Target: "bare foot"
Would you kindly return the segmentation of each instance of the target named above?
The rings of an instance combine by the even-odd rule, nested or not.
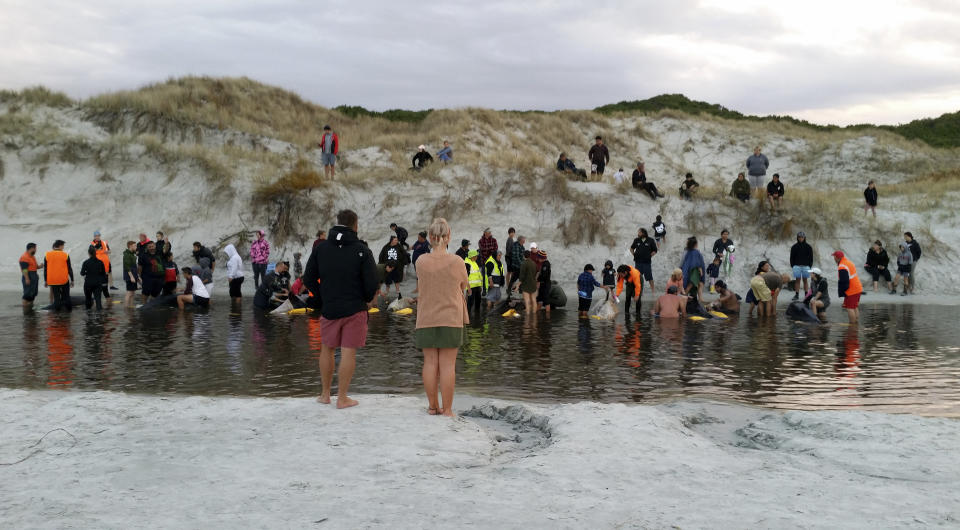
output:
[[[440,411],[436,408],[428,408],[427,413],[430,415],[436,415],[440,414]]]
[[[317,401],[318,403],[325,404],[329,404],[331,403],[331,399],[329,396],[325,396],[321,395],[322,396],[318,396]]]
[[[440,414],[444,416],[451,417],[456,417],[456,413],[455,415],[452,410],[447,409],[443,410],[442,410]]]
[[[338,397],[337,408],[342,409],[352,407],[358,405],[358,401],[352,399],[348,397]]]

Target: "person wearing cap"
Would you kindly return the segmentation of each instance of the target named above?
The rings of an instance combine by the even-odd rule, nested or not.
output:
[[[484,272],[485,284],[487,288],[486,298],[488,303],[488,309],[492,309],[495,303],[499,302],[502,296],[502,289],[505,284],[505,272],[502,259],[503,252],[498,250],[495,254],[488,257],[484,262]]]
[[[260,282],[267,273],[267,265],[269,261],[270,249],[269,243],[265,238],[265,234],[263,230],[258,229],[256,232],[256,238],[250,247],[250,256],[252,264],[254,277],[255,289],[259,287]]]
[[[462,259],[466,259],[470,251],[469,247],[470,245],[470,241],[466,239],[462,239],[460,246],[455,252],[456,255]]]
[[[626,295],[624,307],[625,320],[629,318],[631,299],[636,296],[636,314],[639,318],[641,309],[641,298],[643,287],[643,277],[639,270],[628,265],[622,264],[617,267],[617,285],[615,293],[618,298],[624,290],[624,286],[626,283]]]
[[[522,295],[526,313],[532,313],[536,308],[536,294],[538,289],[537,280],[537,268],[535,263],[532,259],[532,250],[525,250],[523,253],[524,258],[522,262],[518,276],[519,280],[519,289]]]
[[[812,247],[806,240],[805,233],[801,230],[797,235],[795,244],[791,246],[790,257],[790,264],[795,284],[794,288],[795,292],[793,300],[798,300],[801,292],[805,294],[808,290],[809,273],[810,269],[813,265],[813,251]],[[802,281],[803,290],[801,291],[801,283]]]
[[[830,300],[827,281],[822,272],[819,268],[815,267],[810,269],[812,285],[812,290],[804,299],[804,304],[808,306],[818,317],[821,321],[825,321],[825,311],[830,304]]]
[[[480,261],[480,263],[485,263],[488,258],[495,255],[499,249],[497,239],[492,236],[491,228],[487,226],[484,230],[481,237],[478,241],[478,250]]]
[[[443,144],[443,148],[437,152],[437,156],[438,160],[448,163],[452,161],[453,155],[452,149],[449,141],[444,140]]]
[[[477,258],[479,254],[477,250],[470,250],[464,259],[469,285],[467,306],[468,310],[472,307],[476,310],[480,310],[482,306],[482,294],[484,281],[482,269],[477,262]]]
[[[850,323],[854,324],[858,322],[859,314],[859,302],[863,289],[855,266],[845,255],[842,251],[838,250],[833,253],[834,259],[838,266],[838,296],[844,299],[843,306],[847,311]]]
[[[867,254],[866,259],[865,270],[871,274],[873,282],[873,291],[878,292],[879,284],[879,280],[882,276],[889,286],[892,281],[889,266],[890,259],[880,240],[876,240]]]
[[[769,166],[769,161],[767,157],[761,153],[761,147],[756,145],[753,155],[749,156],[746,162],[746,166],[751,186],[756,192],[758,198],[762,199],[762,193],[764,177]]]
[[[422,144],[417,147],[417,152],[412,159],[412,170],[419,171],[426,167],[426,165],[433,162],[433,157],[426,151],[426,147]]]
[[[645,173],[645,166],[642,161],[637,163],[637,167],[632,174],[632,186],[636,189],[641,189],[647,192],[651,199],[657,200],[655,199],[664,197],[664,194],[658,190],[654,183],[647,181]]]
[[[599,287],[609,292],[611,288],[598,282],[594,276],[594,268],[592,264],[587,264],[577,279],[578,299],[578,313],[581,318],[586,318],[592,303],[592,295],[595,287]]]
[[[333,132],[329,124],[323,127],[323,133],[318,146],[321,150],[321,161],[324,168],[325,175],[332,180],[335,175],[335,165],[337,156],[339,152],[339,140],[337,134]]]
[[[531,258],[534,262],[536,266],[538,273],[540,269],[547,256],[546,252],[540,248],[536,242],[532,242],[530,248],[531,254]]]
[[[651,314],[660,318],[686,318],[686,309],[687,297],[679,295],[679,289],[675,286],[670,286],[665,294],[661,295],[656,301],[654,307],[651,311]]]
[[[774,173],[771,181],[767,185],[767,198],[771,208],[771,210],[779,209],[782,205],[784,190],[784,186],[780,180],[780,176],[778,173]]]
[[[728,315],[739,315],[740,307],[740,302],[735,293],[729,289],[723,280],[717,280],[714,285],[716,292],[720,297],[711,303],[711,309],[722,312]]]
[[[110,298],[110,296],[109,289],[116,290],[113,280],[112,269],[109,256],[110,252],[110,248],[107,242],[101,238],[101,234],[99,230],[94,232],[91,244],[95,249],[96,253],[96,258],[100,260],[103,264],[107,274],[109,286],[108,289],[104,289],[102,294],[106,298]]]

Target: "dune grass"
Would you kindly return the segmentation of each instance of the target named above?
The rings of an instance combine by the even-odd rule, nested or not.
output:
[[[58,108],[67,107],[74,105],[74,101],[62,92],[54,91],[42,86],[32,86],[19,91],[11,90],[0,90],[0,103],[9,104],[19,103],[23,104],[42,105]]]

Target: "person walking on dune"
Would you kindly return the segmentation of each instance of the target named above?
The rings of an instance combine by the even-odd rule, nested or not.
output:
[[[358,236],[358,215],[351,210],[341,210],[337,215],[337,225],[330,230],[328,239],[314,248],[304,270],[304,283],[314,296],[322,299],[321,320],[321,352],[319,363],[321,374],[321,393],[317,401],[326,404],[331,403],[331,390],[335,365],[335,349],[340,348],[341,356],[338,374],[337,408],[345,408],[357,405],[357,401],[348,396],[349,387],[355,368],[357,350],[366,345],[368,311],[379,289],[377,268],[372,252]]]
[[[761,147],[756,145],[753,155],[749,156],[746,162],[747,172],[749,176],[750,183],[762,206],[763,198],[764,183],[766,172],[769,167],[769,161],[767,157],[761,153]]]
[[[435,218],[428,230],[429,240],[435,251],[421,257],[417,269],[417,280],[421,290],[419,298],[415,334],[415,346],[423,351],[424,358],[422,378],[428,401],[428,414],[435,415],[454,416],[452,408],[455,386],[457,349],[463,345],[464,327],[470,320],[462,293],[469,288],[468,277],[461,258],[447,252],[451,234],[450,226],[444,218]],[[442,407],[439,399],[442,394]]]
[[[332,181],[335,176],[335,167],[337,156],[339,152],[339,139],[336,133],[335,134],[329,124],[323,127],[323,132],[318,146],[321,150],[321,162],[324,168],[324,172]]]
[[[602,176],[604,172],[605,166],[609,161],[610,157],[608,148],[603,142],[602,137],[598,135],[595,138],[595,143],[588,152],[588,157],[591,163],[591,177],[596,176]]]
[[[870,180],[863,193],[865,198],[864,209],[865,214],[869,211],[873,212],[873,217],[876,218],[876,207],[878,203],[878,193],[874,181]]]

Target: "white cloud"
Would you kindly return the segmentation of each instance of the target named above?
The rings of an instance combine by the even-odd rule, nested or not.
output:
[[[796,112],[813,121],[893,123],[958,109],[953,95],[960,91],[960,55],[954,31],[960,21],[960,6],[952,2],[879,0],[736,1],[732,0],[621,1],[571,2],[449,2],[430,4],[378,0],[369,2],[315,2],[283,0],[272,2],[159,0],[146,5],[116,0],[89,0],[85,2],[0,0],[0,72],[0,86],[14,88],[41,83],[81,97],[187,74],[242,75],[289,88],[323,105],[356,104],[378,109],[477,106],[500,108],[588,108],[610,102],[676,92],[757,114]]]

